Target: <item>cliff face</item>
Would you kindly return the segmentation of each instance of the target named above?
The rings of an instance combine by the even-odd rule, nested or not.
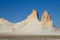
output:
[[[41,24],[45,26],[46,25],[53,27],[54,26],[51,18],[48,12],[49,11],[44,11],[44,12],[41,19]]]

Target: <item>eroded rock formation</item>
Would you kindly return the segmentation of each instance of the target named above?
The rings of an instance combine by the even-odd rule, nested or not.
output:
[[[41,24],[45,26],[46,25],[53,27],[53,23],[50,15],[48,12],[49,11],[44,11],[44,12],[41,19]]]
[[[37,11],[33,9],[32,13],[27,17],[31,19],[33,18],[38,19],[38,12]]]

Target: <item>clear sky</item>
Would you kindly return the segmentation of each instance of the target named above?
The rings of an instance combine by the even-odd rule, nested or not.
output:
[[[32,9],[33,9],[37,10],[39,14],[39,20],[41,20],[41,17],[45,9],[46,10],[50,13],[50,14],[54,23],[54,24],[56,27],[60,27],[60,0],[0,0],[0,18],[4,18],[11,22],[14,22],[12,23],[23,21],[25,18],[26,20],[26,18],[30,13],[31,15]]]

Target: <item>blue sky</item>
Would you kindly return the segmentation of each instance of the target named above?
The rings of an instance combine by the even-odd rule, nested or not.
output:
[[[4,18],[11,22],[16,23],[14,22],[24,21],[22,20],[26,19],[26,18],[30,13],[31,15],[32,9],[33,9],[37,10],[39,14],[39,20],[41,20],[42,15],[45,9],[46,10],[50,13],[50,14],[54,23],[54,24],[56,27],[60,27],[60,0],[0,0],[0,18]]]

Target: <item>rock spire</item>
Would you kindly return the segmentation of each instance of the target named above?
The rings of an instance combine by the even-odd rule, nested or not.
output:
[[[41,19],[41,24],[43,25],[47,25],[53,27],[53,23],[51,18],[48,12],[49,11],[44,11],[44,12]]]
[[[32,13],[28,16],[31,20],[33,18],[38,19],[38,12],[37,11],[33,9]]]

